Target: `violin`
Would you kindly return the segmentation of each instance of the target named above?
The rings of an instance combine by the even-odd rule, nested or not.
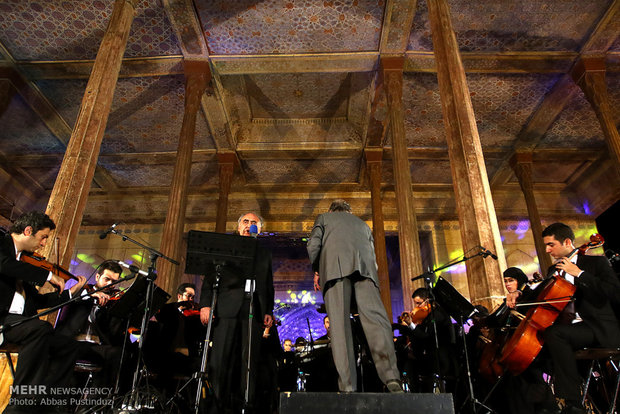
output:
[[[181,312],[185,317],[198,316],[200,315],[200,311],[199,304],[195,302],[189,301],[180,301],[182,302],[178,302],[179,308],[183,308]]]
[[[424,321],[429,314],[431,310],[431,304],[427,299],[422,305],[413,309],[410,313],[411,319],[414,324],[418,324]]]
[[[64,280],[67,281],[71,279],[78,281],[78,278],[72,274],[67,270],[58,265],[52,263],[46,260],[46,258],[39,254],[32,252],[27,252],[23,251],[20,257],[20,261],[21,261],[46,270],[60,277]]]

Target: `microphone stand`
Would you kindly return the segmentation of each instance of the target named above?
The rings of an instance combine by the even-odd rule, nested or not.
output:
[[[154,282],[157,277],[156,268],[156,262],[159,257],[163,258],[174,264],[179,265],[179,262],[150,247],[143,244],[136,240],[131,238],[124,234],[120,234],[116,229],[112,228],[108,232],[121,236],[123,241],[128,241],[141,247],[149,252],[150,263],[145,277],[147,282],[147,290],[145,300],[145,306],[142,318],[140,332],[140,337],[138,343],[138,352],[136,368],[134,372],[131,392],[122,401],[121,408],[124,412],[139,411],[143,408],[152,408],[153,402],[158,399],[154,396],[150,395],[148,389],[148,372],[146,365],[143,361],[143,348],[144,342],[147,332],[149,315],[152,304],[154,288]],[[146,378],[147,382],[147,391],[142,399],[140,396],[138,386],[142,378]],[[146,402],[143,406],[141,399]],[[139,368],[142,363],[142,369]]]
[[[434,302],[434,295],[430,285],[431,277],[435,278],[436,272],[440,271],[479,256],[486,257],[493,254],[491,252],[481,247],[482,250],[471,256],[464,255],[461,259],[449,262],[444,265],[432,270],[430,269],[424,273],[411,279],[413,281],[423,279],[429,292],[429,299],[432,298],[431,305],[431,311],[430,313],[434,327],[434,331],[436,350],[436,357],[437,371],[439,371],[438,338],[435,318],[433,317]],[[467,347],[464,335],[463,338],[463,342],[468,382],[468,395],[467,399],[463,405],[464,406],[468,399],[472,404],[472,412],[475,413],[478,411],[477,406],[485,409],[489,412],[495,413],[495,411],[476,399],[474,393]],[[440,380],[440,374],[439,372],[435,374],[435,381]],[[441,391],[443,392],[441,384],[443,383],[439,382]],[[463,321],[461,316],[461,326],[462,328]]]

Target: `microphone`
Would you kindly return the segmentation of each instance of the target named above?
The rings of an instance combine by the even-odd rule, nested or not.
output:
[[[99,238],[102,240],[106,238],[108,234],[109,234],[114,231],[115,227],[117,227],[119,223],[115,223],[110,227],[103,233],[99,235]]]
[[[148,272],[145,271],[138,268],[137,266],[129,264],[119,260],[120,261],[116,261],[119,265],[130,270],[130,272],[135,273],[137,273],[144,276],[148,276]]]
[[[482,252],[482,256],[485,257],[491,256],[494,260],[498,260],[498,259],[497,255],[496,255],[482,246],[479,246]]]
[[[256,224],[252,224],[250,227],[249,232],[250,232],[250,236],[254,238],[257,238],[258,233],[258,229]]]
[[[615,252],[612,250],[609,249],[604,252],[607,257],[609,262],[613,264],[615,262],[619,262],[620,260],[620,254]]]

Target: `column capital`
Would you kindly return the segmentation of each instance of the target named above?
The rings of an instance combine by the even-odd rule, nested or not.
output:
[[[397,56],[382,56],[380,59],[381,69],[384,71],[396,71],[403,72],[405,59],[403,55]]]
[[[579,83],[587,72],[605,72],[606,70],[605,58],[598,56],[589,56],[587,57],[582,57],[578,60],[574,66],[571,71],[571,75],[575,83]]]
[[[527,163],[532,165],[533,161],[533,155],[532,151],[516,151],[511,157],[509,161],[510,165],[513,169],[519,164]]]
[[[237,164],[237,157],[235,152],[231,151],[227,151],[225,152],[218,152],[217,154],[217,158],[218,164]]]
[[[379,147],[372,147],[370,148],[365,148],[364,151],[365,159],[367,163],[381,163],[383,159],[383,148]]]

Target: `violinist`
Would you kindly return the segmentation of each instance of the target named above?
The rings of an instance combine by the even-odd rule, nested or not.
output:
[[[117,318],[113,318],[108,314],[106,305],[109,303],[112,292],[104,290],[88,295],[86,290],[82,291],[83,298],[66,306],[61,310],[56,327],[58,333],[77,340],[80,344],[78,359],[100,364],[102,368],[101,374],[95,377],[95,385],[113,387],[119,369],[122,347],[124,322]],[[122,268],[117,262],[108,260],[101,263],[96,270],[95,284],[88,287],[92,289],[101,289],[118,280],[122,272]]]
[[[408,372],[411,378],[419,378],[423,381],[420,385],[421,389],[415,391],[427,392],[432,391],[434,376],[439,374],[443,377],[456,376],[458,363],[455,358],[455,334],[451,320],[448,314],[436,303],[433,306],[432,313],[429,303],[429,292],[427,288],[419,288],[412,293],[414,308],[410,313],[410,319],[405,320],[401,332],[406,334],[409,338],[414,356],[414,365]],[[436,324],[437,329],[438,349],[436,345],[434,328]]]
[[[9,233],[2,238],[0,245],[0,324],[8,324],[36,314],[38,309],[47,308],[65,302],[82,287],[87,280],[81,276],[77,277],[78,283],[68,291],[64,290],[64,279],[49,271],[18,260],[23,252],[32,253],[36,250],[45,246],[56,225],[49,216],[40,212],[29,212],[18,217],[10,228]],[[73,339],[56,334],[49,322],[38,319],[33,319],[4,332],[4,342],[20,345],[19,360],[15,374],[14,385],[38,385],[60,387],[69,385],[78,347]],[[47,281],[61,291],[41,295],[34,286],[41,286]],[[16,391],[13,396],[14,400],[35,398],[35,404],[37,395],[18,395]],[[6,412],[19,412],[19,405],[8,405]]]
[[[575,236],[571,228],[564,223],[554,223],[544,229],[542,235],[546,250],[556,262],[549,270],[548,276],[556,275],[565,279],[576,287],[574,298],[574,309],[569,310],[570,320],[566,323],[557,323],[546,329],[544,333],[545,345],[551,356],[554,376],[554,388],[556,397],[563,401],[563,413],[586,413],[579,403],[581,392],[580,387],[582,379],[579,374],[574,354],[576,350],[586,347],[607,347],[614,348],[620,346],[620,334],[619,323],[613,311],[610,303],[620,295],[620,284],[607,260],[602,256],[573,255],[576,249],[573,244]]]
[[[172,379],[175,374],[190,376],[192,372],[197,371],[200,364],[200,345],[204,337],[204,329],[200,321],[199,314],[195,301],[195,285],[190,283],[182,283],[177,288],[176,295],[177,301],[165,304],[155,316],[157,323],[157,329],[152,330],[152,337],[149,343],[149,356],[152,361],[150,365],[158,375],[159,386],[168,393],[173,392],[176,385]]]

